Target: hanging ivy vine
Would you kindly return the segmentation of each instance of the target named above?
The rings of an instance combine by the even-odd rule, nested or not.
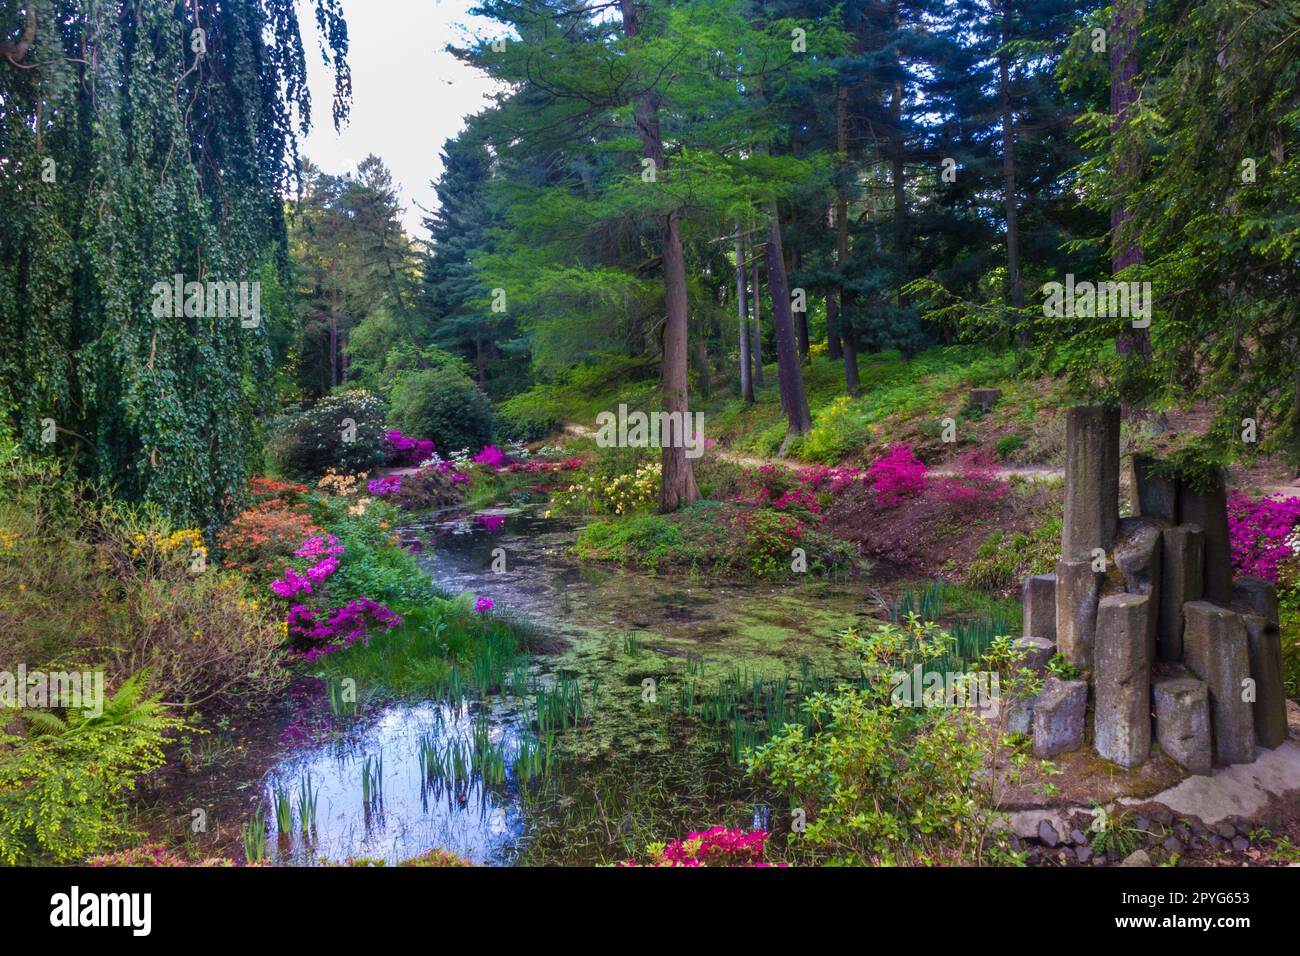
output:
[[[256,420],[269,401],[270,359],[265,322],[249,328],[236,316],[154,314],[154,284],[181,275],[185,281],[281,282],[286,262],[283,201],[297,166],[296,139],[312,122],[306,62],[294,0],[0,0],[0,338],[0,419],[26,446],[63,455],[83,477],[105,480],[120,496],[161,504],[177,522],[213,524],[245,481],[255,450]],[[314,0],[322,57],[335,73],[334,123],[345,121],[351,92],[346,56],[349,37],[338,0]]]

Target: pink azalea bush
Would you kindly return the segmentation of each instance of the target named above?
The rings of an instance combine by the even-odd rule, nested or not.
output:
[[[401,488],[401,476],[395,475],[391,475],[369,481],[367,486],[370,494],[377,497],[380,497],[398,492]]]
[[[401,626],[403,620],[401,614],[370,598],[362,597],[332,611],[319,612],[300,604],[291,608],[288,619],[288,628],[291,634],[316,644],[303,654],[304,660],[313,661],[342,648],[350,647],[357,642],[369,643],[371,629],[391,630]]]
[[[476,613],[481,614],[488,612],[494,607],[494,603],[491,598],[483,597],[477,597],[474,608]]]
[[[506,465],[506,456],[499,448],[493,445],[486,445],[473,459],[474,462],[495,470]]]
[[[384,442],[389,464],[394,465],[416,464],[426,460],[432,456],[434,449],[434,443],[428,440],[418,439],[403,435],[400,430],[390,429],[384,433]]]
[[[890,445],[885,455],[873,463],[867,470],[865,478],[876,490],[877,502],[881,507],[892,507],[900,503],[906,498],[920,493],[928,486],[927,468],[916,456],[908,443],[901,442]]]
[[[999,501],[1009,493],[1009,486],[997,477],[996,467],[992,453],[985,449],[977,449],[962,455],[956,465],[957,475],[941,477],[935,483],[940,500],[960,508],[969,508],[988,505]]]
[[[1274,583],[1279,583],[1279,567],[1295,554],[1288,542],[1288,538],[1300,523],[1300,497],[1284,498],[1269,496],[1253,500],[1242,492],[1234,490],[1229,494],[1227,503],[1229,536],[1234,572],[1240,575],[1254,575]]]
[[[648,859],[643,863],[633,859],[625,862],[621,866],[684,867],[745,867],[788,866],[783,863],[770,864],[765,861],[765,843],[769,833],[763,830],[746,831],[716,826],[707,831],[690,833],[684,840],[675,840],[661,848],[648,847]]]

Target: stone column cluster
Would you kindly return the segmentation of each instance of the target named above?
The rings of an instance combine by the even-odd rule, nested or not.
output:
[[[1118,408],[1085,404],[1067,412],[1065,504],[1061,556],[1055,574],[1030,577],[1024,583],[1024,647],[1031,667],[1045,673],[1047,660],[1057,653],[1080,673],[1076,681],[1047,676],[1040,695],[1011,709],[1011,730],[1033,734],[1035,753],[1045,758],[1084,746],[1090,709],[1093,747],[1100,756],[1127,769],[1145,762],[1154,741],[1172,759],[1194,774],[1209,774],[1211,766],[1253,762],[1257,747],[1276,748],[1287,738],[1287,726],[1276,591],[1272,584],[1256,577],[1233,578],[1228,533],[1225,485],[1221,473],[1191,484],[1174,477],[1156,461],[1138,454],[1128,459],[1133,516],[1119,518],[1120,442]]]

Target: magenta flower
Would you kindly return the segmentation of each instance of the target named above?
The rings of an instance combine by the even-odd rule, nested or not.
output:
[[[475,603],[474,609],[476,613],[482,614],[490,610],[494,607],[494,603],[491,598],[483,597],[478,597]]]

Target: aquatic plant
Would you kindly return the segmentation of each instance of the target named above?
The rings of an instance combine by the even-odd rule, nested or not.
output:
[[[315,829],[316,823],[318,790],[312,788],[312,777],[308,774],[299,780],[299,797],[298,804],[301,833],[305,836]]]
[[[265,819],[262,807],[258,806],[254,810],[251,817],[243,829],[242,840],[245,859],[249,864],[258,864],[264,861],[267,855],[267,833]]]

